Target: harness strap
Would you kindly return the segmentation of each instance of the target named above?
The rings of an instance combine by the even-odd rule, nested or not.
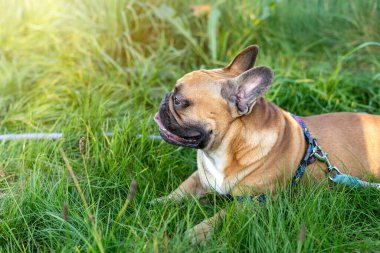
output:
[[[305,171],[307,166],[315,162],[315,158],[313,155],[313,151],[314,151],[317,144],[316,139],[312,138],[310,133],[303,120],[299,117],[297,115],[291,114],[291,115],[297,122],[301,127],[305,138],[308,143],[308,147],[305,155],[295,173],[292,180],[292,187],[296,187],[297,186]]]

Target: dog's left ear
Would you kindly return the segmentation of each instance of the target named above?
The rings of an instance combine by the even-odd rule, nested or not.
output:
[[[252,45],[239,52],[235,57],[229,64],[229,65],[224,68],[225,71],[231,72],[234,74],[239,75],[244,72],[252,68],[254,65],[258,54],[259,48],[257,45]]]
[[[228,79],[223,85],[221,93],[223,97],[227,100],[230,106],[236,109],[237,116],[245,115],[250,113],[257,99],[264,95],[265,93],[270,87],[272,83],[274,76],[272,69],[268,67],[262,66],[253,68],[232,79]]]

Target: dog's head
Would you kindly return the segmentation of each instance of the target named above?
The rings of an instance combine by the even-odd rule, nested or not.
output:
[[[253,67],[258,53],[258,47],[253,45],[240,52],[232,61],[229,65],[221,69],[203,70],[198,70],[185,75],[177,81],[174,90],[164,96],[160,106],[159,111],[155,116],[155,120],[159,127],[160,134],[164,140],[172,144],[201,149],[215,148],[220,144],[231,123],[237,118],[246,115],[250,113],[257,99],[261,97],[269,88],[273,79],[273,71],[268,67]]]

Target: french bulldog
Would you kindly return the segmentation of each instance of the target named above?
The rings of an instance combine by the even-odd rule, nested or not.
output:
[[[259,47],[253,44],[240,52],[226,67],[208,70],[199,70],[188,73],[178,80],[173,90],[164,96],[158,112],[154,118],[159,127],[160,136],[170,144],[197,149],[197,170],[174,191],[167,196],[157,199],[157,201],[179,201],[190,196],[199,198],[214,190],[222,195],[231,194],[236,196],[258,194],[265,192],[274,193],[277,187],[289,183],[305,154],[308,144],[305,139],[303,131],[291,114],[262,97],[272,84],[274,77],[273,71],[267,66],[254,67]],[[380,178],[380,116],[342,112],[306,117],[302,117],[312,135],[317,139],[320,146],[329,154],[330,161],[343,172],[361,178],[371,175]],[[193,243],[201,242],[211,237],[213,224],[223,217],[226,213],[222,210],[209,219],[203,221],[188,232]],[[313,180],[324,180],[327,174],[326,166],[319,161],[307,167],[306,174]]]

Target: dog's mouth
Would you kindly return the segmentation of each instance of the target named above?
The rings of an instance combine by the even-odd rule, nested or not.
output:
[[[154,118],[155,121],[159,127],[159,132],[162,138],[166,141],[172,144],[182,146],[190,147],[199,148],[199,145],[202,139],[202,134],[199,132],[195,130],[186,131],[186,135],[182,136],[176,134],[168,130],[168,128],[164,126],[164,125],[161,120],[160,114],[157,112]]]
[[[200,123],[192,122],[194,121],[180,124],[177,120],[175,116],[176,112],[172,112],[170,108],[170,100],[172,93],[167,93],[163,98],[160,106],[159,111],[154,118],[159,127],[159,132],[161,136],[166,142],[179,146],[189,147],[193,148],[202,149],[206,147],[210,139],[211,131],[207,131],[206,127]]]

